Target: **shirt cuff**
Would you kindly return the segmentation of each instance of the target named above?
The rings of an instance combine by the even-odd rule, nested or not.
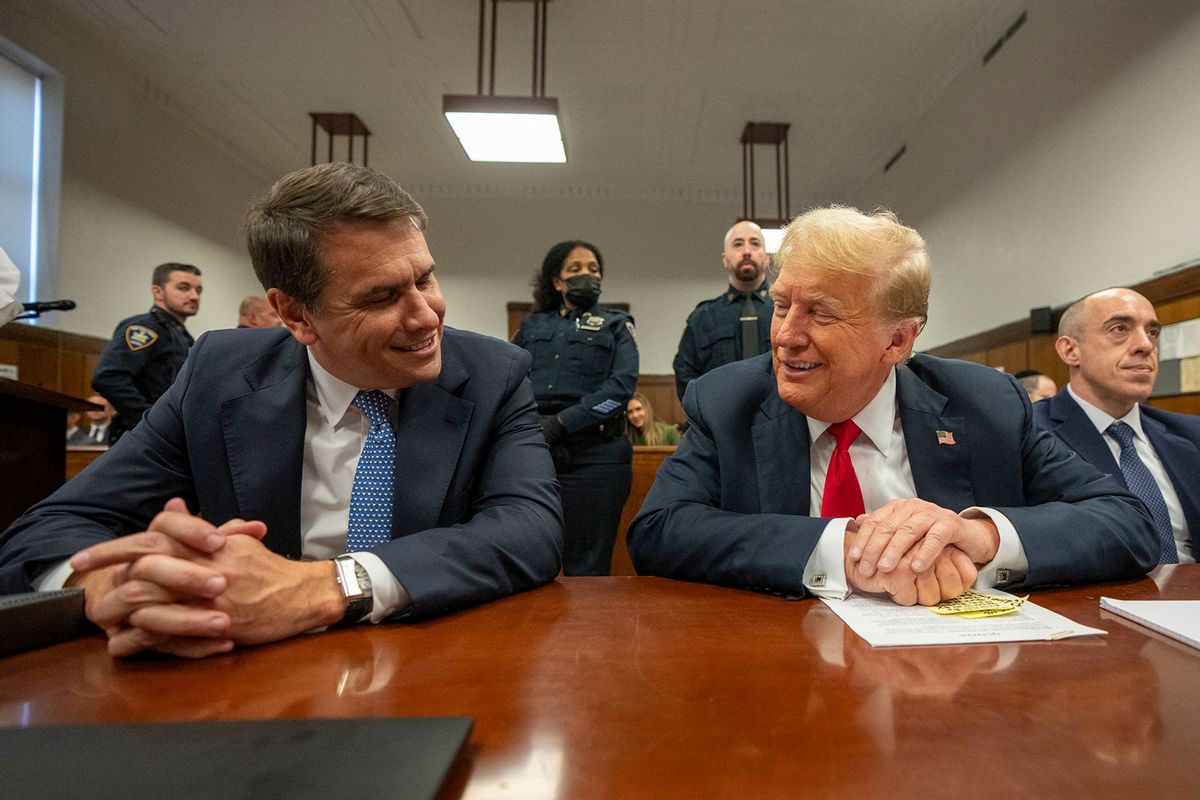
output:
[[[369,552],[356,552],[348,554],[366,570],[370,579],[373,598],[373,606],[368,618],[372,623],[379,623],[409,606],[411,601],[406,591],[383,561],[376,555]]]
[[[995,557],[988,563],[980,567],[974,588],[982,590],[1003,586],[1018,580],[1028,573],[1028,560],[1019,536],[1011,522],[1001,513],[991,508],[972,507],[963,511],[960,516],[965,519],[990,518],[996,526],[999,533],[999,546]]]
[[[803,576],[803,585],[813,596],[840,599],[847,598],[851,594],[845,572],[845,534],[850,518],[831,519],[822,533],[804,569]]]
[[[44,571],[32,581],[32,586],[35,591],[54,591],[64,588],[66,582],[74,573],[68,560],[63,560],[53,567]]]

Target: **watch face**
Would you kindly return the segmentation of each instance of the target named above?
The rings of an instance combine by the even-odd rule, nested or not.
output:
[[[354,600],[364,597],[369,596],[369,577],[364,584],[360,577],[366,575],[366,570],[353,559],[348,557],[340,557],[334,560],[337,573],[337,578],[342,590],[343,594],[347,599]]]

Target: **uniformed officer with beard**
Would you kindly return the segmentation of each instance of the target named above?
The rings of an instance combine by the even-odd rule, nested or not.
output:
[[[689,316],[673,364],[678,396],[681,400],[689,382],[719,366],[768,351],[773,304],[768,292],[766,273],[770,258],[760,226],[750,220],[742,220],[731,227],[724,237],[722,260],[729,277],[729,287],[718,297],[699,303]]]
[[[124,432],[133,428],[144,414],[175,380],[194,340],[185,327],[186,320],[197,313],[203,289],[200,270],[191,264],[165,263],[154,268],[151,288],[154,304],[148,312],[128,318],[118,324],[111,339],[98,360],[92,378],[92,387],[109,400],[117,413],[113,420],[110,435],[114,442]]]

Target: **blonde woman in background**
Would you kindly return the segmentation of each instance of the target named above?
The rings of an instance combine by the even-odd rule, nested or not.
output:
[[[649,399],[643,393],[635,393],[627,404],[626,412],[627,420],[627,434],[632,444],[653,446],[668,445],[678,445],[679,433],[675,426],[656,420]]]

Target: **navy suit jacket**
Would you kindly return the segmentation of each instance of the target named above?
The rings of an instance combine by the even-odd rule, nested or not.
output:
[[[1140,502],[1112,479],[1100,473],[1032,423],[1028,399],[1016,381],[990,368],[918,355],[898,370],[897,399],[904,437],[918,497],[956,512],[976,505],[997,509],[1014,524],[1029,560],[1028,574],[1011,575],[1007,587],[1098,581],[1142,574],[1156,564],[1158,548],[1150,517]],[[654,484],[627,535],[631,557],[639,573],[803,596],[803,569],[829,520],[810,516],[810,441],[806,417],[778,396],[769,353],[714,370],[695,381],[685,396],[684,407],[691,426],[676,453],[661,465]],[[939,444],[938,431],[952,432],[956,444]]]
[[[77,478],[19,518],[0,539],[0,592],[29,591],[32,577],[87,545],[144,529],[171,496],[182,496],[191,510],[218,524],[235,517],[267,523],[266,547],[293,559],[301,556],[300,508],[309,366],[305,349],[285,329],[212,331],[196,342],[176,382],[138,425]],[[398,396],[396,475],[392,540],[373,550],[388,566],[413,600],[407,613],[422,616],[490,599],[554,580],[561,562],[562,522],[556,479],[527,376],[531,359],[525,351],[500,340],[446,328],[443,341],[441,374],[435,381],[402,390]]]
[[[1200,418],[1191,415],[1168,412],[1141,404],[1140,409],[1143,430],[1162,462],[1180,500],[1194,554],[1200,557]],[[1103,437],[1065,387],[1056,395],[1033,404],[1033,415],[1036,423],[1059,438],[1085,460],[1101,471],[1113,476],[1124,487],[1128,488],[1124,476]]]

